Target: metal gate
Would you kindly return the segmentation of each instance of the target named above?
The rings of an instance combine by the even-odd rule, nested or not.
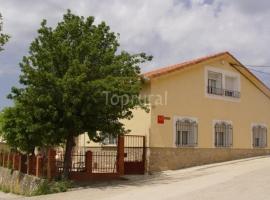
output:
[[[145,159],[146,155],[145,142],[145,136],[131,135],[125,135],[124,138],[124,150],[125,154],[124,163],[124,170],[125,174],[144,174],[145,170]]]

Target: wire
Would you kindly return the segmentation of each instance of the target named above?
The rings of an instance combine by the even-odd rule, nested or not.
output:
[[[251,65],[247,64],[245,66],[253,67],[256,68],[254,67],[265,68],[270,68],[270,65]]]
[[[256,72],[263,73],[269,75],[270,75],[270,72],[266,72],[253,69],[249,69]]]

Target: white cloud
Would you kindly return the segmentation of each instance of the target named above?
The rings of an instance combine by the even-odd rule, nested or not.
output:
[[[12,0],[8,1],[4,0],[0,0],[0,11],[4,15],[5,30],[11,34],[12,38],[5,51],[0,57],[0,69],[2,64],[13,66],[14,69],[18,70],[18,63],[23,55],[27,54],[27,49],[30,42],[35,37],[37,28],[43,18],[48,19],[49,24],[54,25],[60,20],[65,10],[69,8],[77,14],[87,16],[92,15],[96,17],[97,21],[104,20],[111,26],[112,30],[121,34],[120,42],[122,48],[132,52],[144,51],[154,56],[153,62],[143,67],[143,71],[147,71],[156,67],[179,62],[199,56],[226,50],[230,51],[245,64],[266,65],[270,65],[270,57],[268,56],[270,39],[270,24],[268,21],[270,17],[270,0],[264,0],[258,1],[250,0],[162,0],[111,0],[107,1],[101,0],[82,0],[78,1],[72,0],[49,0],[45,1],[39,0]]]

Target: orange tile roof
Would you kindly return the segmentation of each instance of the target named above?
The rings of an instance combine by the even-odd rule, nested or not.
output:
[[[144,76],[151,79],[152,78],[158,77],[173,72],[192,66],[199,63],[207,61],[211,59],[226,55],[229,56],[235,60],[238,64],[234,64],[230,63],[232,67],[233,67],[239,71],[240,68],[237,69],[236,65],[244,70],[244,76],[249,79],[247,76],[248,74],[252,77],[255,78],[256,82],[252,81],[254,84],[260,87],[262,87],[266,90],[261,91],[264,93],[270,98],[270,88],[262,81],[255,75],[246,67],[231,54],[227,51],[219,53],[218,53],[195,59],[181,63],[164,67],[148,72],[144,73],[143,76]]]
[[[226,55],[232,55],[228,52],[221,52],[216,54],[210,55],[203,57],[195,59],[181,63],[164,67],[148,72],[147,72],[143,74],[145,77],[152,78],[156,77],[173,72],[193,65],[198,64],[205,61],[221,56]]]

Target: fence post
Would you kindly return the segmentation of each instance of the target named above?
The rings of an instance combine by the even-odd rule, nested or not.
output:
[[[12,169],[15,170],[15,166],[16,158],[16,153],[13,153],[12,162]]]
[[[5,166],[6,162],[5,164],[6,157],[6,153],[4,151],[3,156],[2,166],[5,167]]]
[[[12,168],[15,170],[19,170],[19,162],[20,154],[18,153],[14,153],[13,156],[13,164]]]
[[[118,147],[117,145],[118,158],[117,163],[118,161],[118,174],[121,175],[119,176],[124,175],[124,136],[118,136]]]
[[[8,165],[8,154],[6,152],[4,155],[4,165],[2,166],[7,167]]]
[[[0,166],[2,166],[3,162],[3,154],[4,153],[0,152]]]
[[[42,175],[42,165],[43,157],[39,155],[37,156],[36,157],[36,172],[35,173],[37,177],[41,177]]]
[[[32,156],[28,155],[27,155],[27,172],[26,172],[28,175],[31,174],[32,168]]]
[[[27,155],[19,154],[19,168],[18,166],[19,169],[17,170],[23,173],[26,173],[27,171],[27,165],[24,164],[27,162]]]
[[[85,162],[86,172],[88,173],[92,173],[92,152],[91,151],[87,151],[85,155]]]
[[[7,168],[11,168],[9,167],[12,166],[11,161],[12,161],[11,156],[12,158],[11,153],[11,152],[8,153],[7,164]]]
[[[56,151],[53,149],[49,149],[48,152],[47,170],[47,178],[50,180],[55,177],[57,172],[56,171],[56,160],[55,155],[56,157]]]

